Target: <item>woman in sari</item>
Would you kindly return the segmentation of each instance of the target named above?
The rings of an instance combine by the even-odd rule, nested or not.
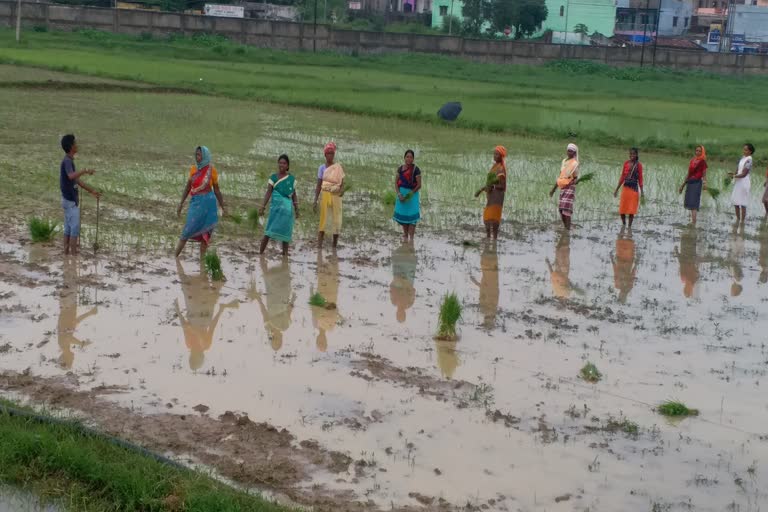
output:
[[[706,187],[706,174],[707,168],[705,148],[700,145],[696,147],[694,158],[690,162],[687,177],[679,189],[679,193],[685,192],[684,207],[691,211],[691,223],[695,226],[697,218],[697,213],[700,207],[702,189]]]
[[[339,237],[342,224],[342,198],[344,194],[344,182],[345,174],[341,165],[334,162],[336,147],[336,143],[330,142],[324,148],[326,163],[319,167],[313,209],[317,212],[318,198],[320,202],[320,215],[318,239],[318,246],[322,247],[325,233],[330,223],[333,235],[333,248],[337,247]]]
[[[558,207],[564,226],[569,231],[571,227],[571,220],[575,198],[575,189],[579,179],[578,175],[579,167],[579,152],[578,147],[572,143],[567,145],[567,158],[562,161],[560,175],[550,193],[550,198],[558,188],[561,190]]]
[[[624,304],[633,288],[637,274],[637,263],[635,249],[635,244],[630,230],[627,236],[623,227],[615,243],[615,255],[611,254],[611,261],[614,273],[614,285],[618,292],[618,299],[620,303]]]
[[[409,149],[405,152],[404,159],[404,164],[397,169],[395,184],[395,191],[397,195],[393,218],[403,229],[403,243],[413,242],[415,233],[416,225],[420,219],[420,200],[419,193],[421,186],[421,172],[418,166],[414,164],[415,155],[413,150]]]
[[[623,226],[627,226],[626,217],[629,216],[629,228],[632,228],[634,217],[637,213],[641,196],[643,192],[643,169],[642,165],[639,161],[637,148],[631,148],[629,154],[629,160],[624,163],[623,170],[618,184],[613,196],[616,197],[620,188],[622,189],[619,208],[619,212]]]
[[[750,174],[752,167],[754,148],[752,144],[748,143],[743,146],[743,157],[741,158],[736,172],[728,173],[734,180],[734,185],[732,195],[732,201],[734,205],[736,213],[736,221],[744,224],[746,216],[746,209],[750,200],[750,191],[751,185],[750,178]]]
[[[766,172],[766,178],[764,184],[764,192],[762,197],[762,201],[765,211],[765,219],[767,219],[768,221],[768,169]]]
[[[190,168],[189,177],[184,189],[181,202],[177,209],[177,216],[181,215],[181,210],[188,195],[192,196],[187,214],[186,223],[176,249],[175,257],[179,257],[189,239],[200,242],[200,255],[202,259],[209,245],[213,231],[218,222],[217,200],[222,209],[222,214],[227,215],[222,195],[218,185],[218,173],[211,163],[211,154],[206,146],[198,146],[195,154],[196,164]]]
[[[289,173],[289,157],[283,153],[278,160],[278,172],[270,177],[263,204],[260,209],[260,215],[264,214],[267,204],[271,200],[270,212],[265,231],[260,248],[260,254],[264,253],[270,239],[274,239],[282,242],[282,254],[287,257],[289,244],[292,240],[294,222],[299,216],[297,197],[295,189],[295,177]]]
[[[507,149],[500,145],[495,147],[494,152],[494,162],[489,172],[486,182],[486,186],[476,192],[475,197],[479,196],[482,191],[486,193],[487,201],[486,206],[483,212],[483,220],[485,225],[487,238],[497,240],[501,221],[506,189],[506,168],[505,159],[507,155]],[[494,173],[495,179],[490,175]]]

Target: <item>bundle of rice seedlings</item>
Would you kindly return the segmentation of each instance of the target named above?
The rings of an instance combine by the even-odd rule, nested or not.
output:
[[[640,204],[641,206],[645,206],[647,202],[646,198],[646,194],[644,193],[643,193],[640,198]]]
[[[706,190],[713,200],[717,200],[720,194],[720,190],[715,188],[709,187],[707,187]]]
[[[352,189],[352,183],[345,179],[344,182],[343,189],[343,193],[345,193]]]
[[[585,174],[579,178],[578,177],[578,182],[579,184],[591,181],[594,177],[595,172],[591,172]]]
[[[256,230],[259,225],[259,210],[256,208],[250,208],[247,213],[248,224],[252,230]]]
[[[231,221],[238,225],[242,224],[243,220],[243,216],[235,213],[236,214],[229,214],[228,217]]]
[[[486,181],[486,187],[488,187],[497,184],[499,181],[498,175],[495,172],[491,171],[487,174]]]
[[[439,324],[437,338],[441,340],[455,340],[457,336],[456,329],[457,322],[461,319],[462,311],[461,303],[455,293],[445,294],[441,305],[438,322]]]
[[[218,281],[224,280],[223,271],[221,265],[221,261],[216,251],[212,250],[207,252],[204,258],[204,265],[208,274],[210,275],[213,280]]]
[[[29,220],[29,229],[32,241],[36,243],[41,242],[47,242],[51,240],[57,227],[57,223],[49,220],[45,220],[35,217],[34,217]]]
[[[594,364],[590,362],[588,362],[581,368],[580,373],[581,378],[588,382],[595,383],[602,379],[602,375]]]
[[[656,409],[660,414],[671,417],[676,417],[695,416],[699,415],[699,410],[689,408],[683,403],[676,400],[667,400],[659,405]]]
[[[723,179],[723,188],[725,189],[729,187],[733,181],[733,177],[729,175],[725,175]]]
[[[404,197],[403,202],[408,202],[414,195],[414,193],[411,189]]]
[[[325,307],[327,303],[326,299],[318,292],[314,292],[311,296],[309,300],[309,304],[312,306],[321,307]]]
[[[397,196],[394,191],[390,190],[387,190],[383,195],[382,200],[384,205],[387,206],[391,206],[395,205],[396,200]]]

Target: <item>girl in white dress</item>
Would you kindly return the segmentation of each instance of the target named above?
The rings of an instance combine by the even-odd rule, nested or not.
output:
[[[750,197],[750,172],[752,168],[752,156],[754,152],[754,146],[748,142],[743,148],[743,156],[739,162],[737,171],[728,174],[734,178],[734,186],[731,198],[735,208],[737,222],[744,223],[746,215],[746,210]]]

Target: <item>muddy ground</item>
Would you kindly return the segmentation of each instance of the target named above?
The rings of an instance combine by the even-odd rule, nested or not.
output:
[[[307,241],[299,242],[289,261],[272,252],[260,259],[249,242],[220,248],[227,282],[210,282],[189,254],[178,264],[165,255],[88,251],[77,260],[64,260],[56,247],[33,245],[19,232],[0,246],[0,388],[5,394],[76,414],[106,431],[189,463],[204,465],[226,479],[317,510],[538,510],[645,511],[649,510],[756,511],[768,508],[768,405],[763,380],[768,370],[765,311],[768,306],[768,231],[754,219],[741,231],[712,216],[694,230],[670,221],[621,233],[615,224],[580,225],[569,236],[552,225],[533,231],[507,225],[507,235],[495,245],[474,242],[480,233],[469,230],[418,238],[414,248],[398,243],[396,232],[320,255]],[[440,297],[454,290],[465,304],[459,341],[434,341]],[[700,410],[699,417],[670,422],[652,409],[672,397]],[[596,363],[604,378],[595,385],[577,377],[586,361]],[[337,308],[312,308],[307,301],[316,290]]]

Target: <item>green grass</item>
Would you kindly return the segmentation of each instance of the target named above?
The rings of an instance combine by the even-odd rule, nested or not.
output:
[[[220,258],[215,250],[210,250],[206,252],[204,259],[204,264],[207,272],[211,277],[214,281],[220,281],[224,279],[224,276],[221,264]]]
[[[656,411],[663,415],[670,417],[677,417],[698,416],[700,412],[696,409],[692,409],[688,407],[682,402],[674,400],[668,400],[657,406]]]
[[[250,208],[247,213],[248,223],[250,228],[254,231],[258,230],[259,224],[259,219],[260,217],[258,208]]]
[[[330,53],[293,53],[240,46],[217,37],[173,38],[158,41],[91,31],[76,33],[28,33],[22,45],[15,46],[11,29],[0,31],[0,61],[48,68],[131,81],[139,81],[208,94],[440,124],[435,113],[446,100],[460,100],[465,108],[456,126],[489,132],[540,136],[564,141],[573,135],[583,143],[662,150],[689,155],[697,144],[705,144],[712,159],[737,158],[746,139],[761,147],[768,146],[768,78],[707,75],[703,73],[631,68],[615,68],[586,62],[556,62],[546,66],[497,65],[476,63],[437,55],[393,54],[354,57]]]
[[[602,374],[594,364],[590,362],[588,362],[581,368],[580,373],[581,378],[588,382],[595,383],[602,379]]]
[[[440,308],[438,320],[438,328],[437,339],[452,340],[457,338],[456,324],[462,318],[462,306],[455,292],[444,295]]]
[[[640,429],[638,424],[620,415],[617,419],[611,415],[606,422],[605,429],[611,431],[619,431],[632,436],[638,436]]]
[[[208,512],[212,510],[224,512],[246,511],[261,512],[283,512],[289,509],[268,502],[257,496],[238,491],[199,473],[165,465],[153,459],[110,443],[102,438],[85,434],[74,424],[59,425],[45,424],[0,413],[0,482],[29,491],[44,501],[58,503],[70,510],[81,512],[101,512],[124,510]]]
[[[53,237],[57,227],[57,223],[47,219],[44,220],[33,216],[28,222],[29,230],[32,240],[34,243],[49,242]]]
[[[311,296],[309,300],[309,304],[313,306],[320,307],[325,307],[327,303],[326,299],[318,292],[314,292]]]

